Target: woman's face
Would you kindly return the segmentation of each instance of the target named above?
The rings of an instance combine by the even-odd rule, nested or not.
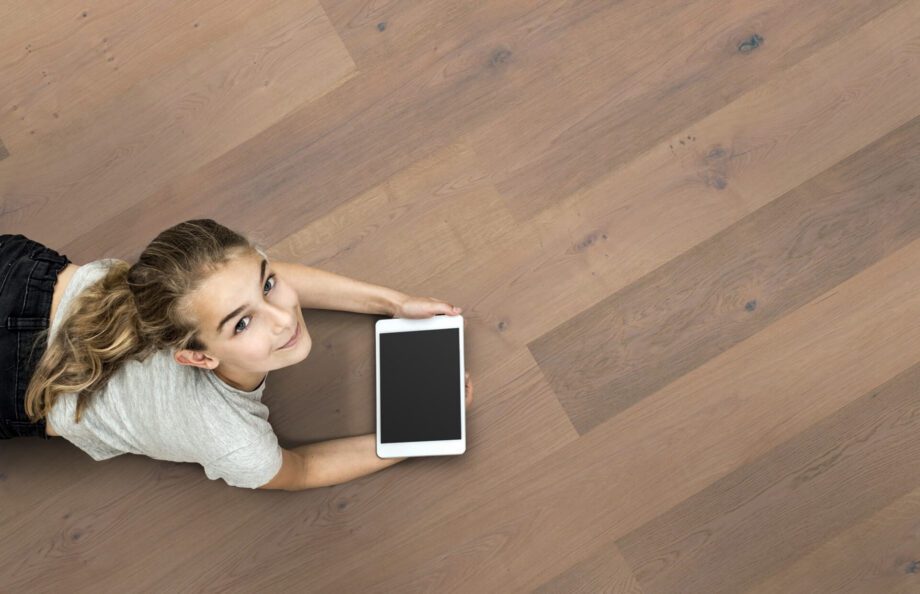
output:
[[[204,353],[187,350],[178,351],[175,359],[180,363],[212,369],[226,382],[238,388],[249,391],[259,386],[267,371],[288,366],[304,360],[312,348],[312,341],[305,324],[297,294],[294,288],[274,271],[271,263],[257,253],[230,261],[211,275],[190,298],[193,308],[202,324],[201,335],[208,348]],[[296,330],[300,333],[295,343],[288,348],[283,347],[294,335]]]

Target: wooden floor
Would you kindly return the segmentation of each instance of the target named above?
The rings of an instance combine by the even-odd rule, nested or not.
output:
[[[467,416],[468,450],[463,456],[416,458],[343,485],[301,492],[251,491],[208,480],[200,467],[129,455],[98,463],[62,438],[9,440],[0,447],[0,591],[406,592],[877,593],[920,591],[920,27],[920,0],[742,0],[423,2],[197,0],[165,6],[160,0],[14,1],[0,6],[0,232],[24,233],[82,264],[105,256],[133,260],[157,232],[182,220],[209,216],[270,246],[270,254],[403,291],[447,300],[465,308],[467,365],[475,382],[475,401]],[[374,431],[374,316],[307,309],[314,350],[302,364],[271,373],[264,397],[283,447]]]

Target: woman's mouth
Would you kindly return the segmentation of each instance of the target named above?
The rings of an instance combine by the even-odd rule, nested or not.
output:
[[[299,322],[296,328],[295,333],[291,339],[286,344],[279,348],[279,350],[290,348],[296,344],[300,336],[301,330]]]

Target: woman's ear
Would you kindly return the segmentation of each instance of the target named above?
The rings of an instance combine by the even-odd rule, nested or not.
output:
[[[219,360],[201,352],[187,349],[175,351],[174,358],[178,364],[197,367],[205,369],[215,369],[219,364]]]

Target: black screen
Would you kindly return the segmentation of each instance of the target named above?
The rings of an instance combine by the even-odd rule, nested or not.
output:
[[[380,411],[381,443],[451,440],[461,439],[461,422],[459,328],[383,333],[379,334],[380,350]]]

